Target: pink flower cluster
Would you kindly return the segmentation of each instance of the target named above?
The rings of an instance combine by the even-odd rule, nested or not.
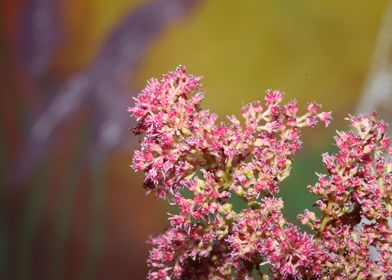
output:
[[[135,151],[132,168],[145,173],[144,188],[178,207],[178,213],[169,215],[169,227],[165,233],[149,240],[153,246],[148,262],[150,269],[148,279],[360,279],[392,279],[391,247],[392,233],[387,221],[392,211],[392,162],[384,158],[386,152],[392,153],[390,141],[386,133],[386,124],[372,116],[349,117],[354,132],[339,132],[335,140],[339,151],[336,155],[323,154],[323,161],[329,175],[319,175],[319,181],[313,186],[308,187],[309,191],[319,197],[316,203],[322,214],[321,218],[307,209],[299,218],[302,224],[309,226],[313,233],[303,233],[295,226],[286,221],[282,213],[283,201],[276,197],[280,184],[290,173],[293,155],[301,148],[300,129],[304,127],[313,127],[320,121],[327,126],[331,120],[331,112],[321,112],[318,104],[310,103],[304,112],[300,114],[296,100],[282,105],[284,93],[274,90],[267,90],[263,105],[257,101],[242,108],[243,122],[232,115],[227,123],[217,122],[217,116],[200,107],[203,96],[199,77],[188,75],[184,67],[178,67],[175,71],[164,75],[161,80],[151,79],[147,86],[135,99],[135,105],[128,110],[138,120],[133,133],[144,135],[140,150]],[[237,196],[245,202],[245,209],[235,211],[231,203],[232,196]],[[364,217],[369,221],[365,224],[360,222]]]

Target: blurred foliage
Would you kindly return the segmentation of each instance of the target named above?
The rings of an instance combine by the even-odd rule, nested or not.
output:
[[[247,103],[260,97],[266,88],[278,88],[285,91],[288,98],[297,98],[301,105],[314,99],[323,104],[324,108],[333,110],[335,115],[346,114],[350,111],[361,93],[362,82],[366,75],[382,15],[386,1],[369,2],[364,0],[356,1],[329,1],[325,2],[315,1],[264,1],[248,0],[229,3],[223,0],[205,2],[191,20],[174,27],[155,45],[142,70],[137,83],[142,86],[146,78],[157,75],[175,67],[179,63],[186,65],[190,72],[205,76],[204,85],[208,92],[206,106],[219,113],[229,114],[239,111],[239,104]]]

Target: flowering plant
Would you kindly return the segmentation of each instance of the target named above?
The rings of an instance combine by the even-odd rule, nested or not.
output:
[[[242,108],[243,124],[234,116],[229,116],[229,124],[217,123],[217,116],[200,107],[204,95],[200,90],[200,78],[188,75],[184,67],[178,67],[175,71],[164,75],[160,81],[153,79],[149,81],[147,86],[135,99],[135,106],[128,109],[138,122],[132,132],[144,135],[140,150],[134,152],[132,168],[145,173],[144,186],[148,191],[178,207],[178,213],[169,215],[170,225],[165,233],[149,240],[153,246],[148,261],[150,269],[148,279],[270,279],[379,279],[392,279],[391,247],[392,231],[387,222],[392,212],[392,162],[384,158],[386,153],[392,154],[392,150],[385,123],[376,119],[375,114],[369,116],[347,117],[354,131],[336,133],[335,142],[339,150],[336,155],[323,154],[323,162],[329,174],[321,175],[314,186],[308,186],[308,190],[319,197],[315,204],[321,211],[321,217],[308,210],[298,216],[301,223],[308,226],[313,233],[303,233],[294,225],[286,221],[282,214],[283,201],[276,197],[279,190],[279,183],[289,176],[293,155],[301,148],[300,129],[304,127],[313,127],[320,121],[327,126],[331,120],[331,112],[321,112],[318,104],[310,103],[303,114],[299,114],[298,106],[295,100],[281,106],[284,94],[275,90],[267,90],[264,105],[257,101]],[[231,196],[239,196],[248,206],[241,210],[234,210],[231,203]],[[270,268],[269,273],[264,268],[267,264]],[[369,222],[361,223],[365,217]]]

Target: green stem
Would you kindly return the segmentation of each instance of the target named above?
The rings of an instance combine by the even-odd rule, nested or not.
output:
[[[32,251],[34,237],[38,229],[45,201],[50,172],[48,163],[45,161],[39,169],[39,172],[36,176],[35,182],[32,187],[30,196],[28,200],[26,210],[24,215],[20,232],[18,255],[19,256],[18,263],[18,268],[17,279],[22,280],[30,279],[30,259]]]
[[[74,158],[70,160],[64,182],[61,186],[59,207],[56,215],[54,230],[54,240],[52,246],[52,256],[51,279],[65,279],[65,264],[66,246],[71,224],[71,215],[73,208],[75,199],[76,188],[78,184],[78,181],[81,175],[83,164],[85,163],[84,159],[85,153],[89,138],[87,132],[89,131],[82,125],[82,132],[76,144],[76,150],[75,148]]]
[[[88,250],[82,270],[80,279],[95,279],[94,274],[95,269],[98,265],[104,249],[105,231],[105,217],[106,219],[105,207],[106,183],[105,164],[103,158],[91,168],[92,181],[90,194],[91,200],[90,199],[91,223],[90,235],[88,243]]]
[[[317,239],[320,239],[323,232],[328,222],[330,221],[331,217],[324,212],[322,217],[320,226],[319,230],[317,234]],[[328,201],[327,208],[327,210],[330,210],[332,206],[332,205],[331,201]]]
[[[7,170],[7,163],[6,165],[8,155],[7,154],[6,144],[4,130],[5,132],[4,126],[1,119],[0,124],[0,187],[0,250],[0,279],[7,279],[9,263],[9,257],[10,252],[9,247],[9,236],[8,221],[6,211],[9,206],[9,186],[5,185]]]

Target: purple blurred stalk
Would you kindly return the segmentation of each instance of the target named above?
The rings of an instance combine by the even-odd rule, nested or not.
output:
[[[17,174],[12,174],[17,178],[24,178],[48,150],[53,143],[57,128],[68,119],[70,115],[80,108],[82,104],[92,104],[94,123],[91,138],[90,148],[87,155],[93,160],[104,157],[106,153],[119,146],[123,142],[131,124],[126,109],[131,93],[123,94],[127,91],[123,86],[123,80],[134,75],[140,62],[160,33],[170,24],[187,13],[198,1],[194,0],[161,0],[150,2],[130,12],[111,33],[103,44],[97,57],[87,69],[72,76],[47,96],[54,96],[32,124],[29,132],[19,161],[17,165]]]
[[[55,51],[62,39],[64,31],[63,30],[63,25],[61,21],[61,8],[60,10],[61,1],[57,0],[25,0],[23,4],[21,19],[19,43],[18,46],[20,47],[18,51],[20,59],[20,61],[34,78],[41,78],[47,73],[49,64]]]

